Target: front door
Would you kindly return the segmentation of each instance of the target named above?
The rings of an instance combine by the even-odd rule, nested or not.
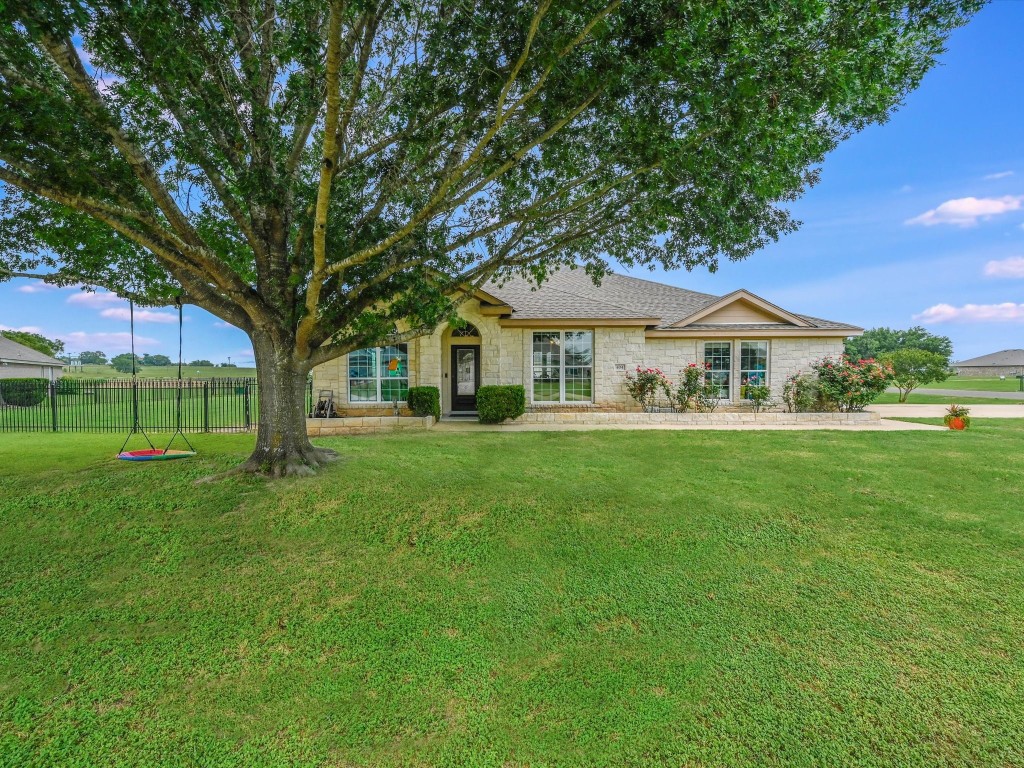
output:
[[[451,395],[452,411],[476,411],[476,392],[479,386],[480,372],[479,346],[452,346],[451,375],[452,388]]]

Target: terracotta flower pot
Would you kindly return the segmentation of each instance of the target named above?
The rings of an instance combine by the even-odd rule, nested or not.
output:
[[[953,430],[963,431],[966,427],[966,424],[963,418],[955,417],[950,419],[948,423],[948,427]]]

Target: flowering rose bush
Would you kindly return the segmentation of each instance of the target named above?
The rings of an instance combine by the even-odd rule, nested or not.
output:
[[[674,398],[674,404],[682,413],[691,410],[703,411],[704,397],[707,391],[706,372],[711,366],[706,363],[690,363],[682,371],[682,376]]]
[[[641,406],[645,412],[653,412],[659,393],[664,393],[671,403],[672,397],[672,383],[660,369],[637,366],[635,374],[626,373],[626,388],[629,393]]]
[[[852,360],[845,356],[838,358],[824,358],[811,365],[817,374],[819,391],[824,401],[834,403],[841,411],[860,411],[886,389],[894,381],[894,373],[891,365],[880,363],[872,359]]]
[[[822,399],[818,379],[812,374],[800,371],[787,377],[784,384],[782,398],[783,404],[789,413],[816,412],[835,410],[837,406],[831,403],[827,403]]]

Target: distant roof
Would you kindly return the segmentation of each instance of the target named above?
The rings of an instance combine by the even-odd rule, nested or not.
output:
[[[12,341],[0,335],[0,362],[11,363],[20,363],[56,367],[62,367],[65,363],[56,359],[30,348]]]
[[[1024,366],[1024,349],[1010,349],[996,352],[962,361],[956,362],[952,365],[960,367],[980,367],[984,366],[999,367],[1003,367]]]
[[[512,307],[511,318],[527,320],[554,319],[653,319],[657,329],[670,329],[686,318],[719,301],[722,297],[619,274],[611,273],[603,277],[598,287],[583,269],[555,271],[539,288],[520,276],[502,281],[492,281],[483,287],[486,292]],[[784,323],[728,324],[701,324],[697,322],[687,326],[688,329],[702,329],[771,330],[790,326]],[[811,328],[860,331],[856,326],[799,315]]]

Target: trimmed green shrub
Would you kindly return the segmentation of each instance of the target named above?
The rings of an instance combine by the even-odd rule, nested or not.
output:
[[[0,403],[10,406],[25,407],[30,407],[40,404],[46,398],[49,384],[48,380],[43,378],[13,378],[11,379],[0,379]]]
[[[479,388],[477,392],[477,407],[480,423],[499,423],[508,419],[516,419],[524,413],[526,405],[525,388],[520,385],[487,385]]]
[[[407,394],[407,404],[414,414],[421,417],[429,415],[434,417],[435,421],[440,420],[440,393],[437,387],[428,386],[410,387]]]

